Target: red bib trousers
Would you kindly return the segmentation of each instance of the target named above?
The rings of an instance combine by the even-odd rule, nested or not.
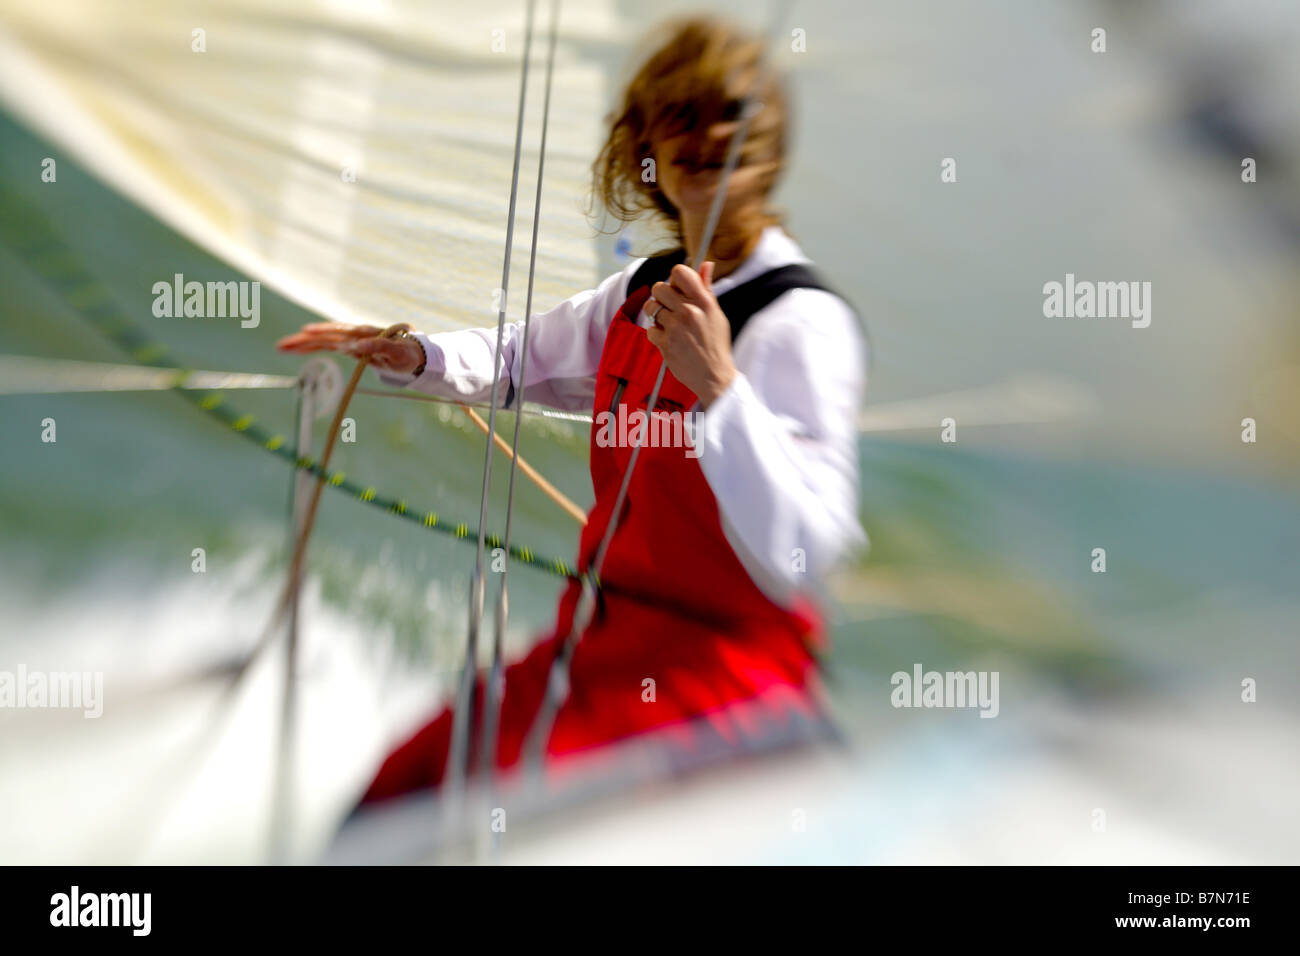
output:
[[[812,648],[820,640],[821,622],[810,605],[791,610],[774,604],[751,580],[724,535],[716,500],[688,443],[643,447],[600,578],[601,601],[572,658],[570,697],[558,715],[547,747],[550,761],[652,731],[681,732],[691,721],[706,720],[726,738],[745,729],[729,706],[743,701],[779,718],[784,713],[812,716],[816,672]],[[606,530],[617,493],[638,437],[637,430],[662,360],[635,320],[651,290],[645,285],[629,296],[610,325],[597,374],[589,463],[596,499],[580,542],[579,569],[585,572]],[[571,626],[581,587],[575,580],[562,595],[553,632],[520,661],[507,668],[496,760],[501,769],[515,765],[540,705],[556,650]],[[371,802],[440,783],[450,743],[452,713],[447,708],[387,758],[363,799]],[[655,414],[679,417],[675,426],[659,428],[659,435],[682,436],[681,416],[695,405],[697,397],[668,371]],[[619,415],[632,423],[629,441],[620,444]],[[482,706],[482,679],[476,688],[476,717]],[[602,412],[615,418],[602,429]]]

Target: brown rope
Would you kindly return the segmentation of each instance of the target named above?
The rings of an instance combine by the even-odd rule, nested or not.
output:
[[[361,356],[341,397],[327,437],[317,472],[317,479],[296,541],[285,586],[266,631],[252,651],[241,663],[235,679],[243,674],[271,641],[300,583],[306,552],[325,484],[328,468],[347,409],[370,362],[369,356]],[[519,457],[518,465],[551,499],[582,524],[586,525],[586,514],[577,506]],[[410,324],[398,323],[383,330],[381,337],[392,338],[410,330]],[[488,424],[473,410],[463,405],[463,409],[486,435]],[[500,436],[493,435],[496,446],[509,456],[512,451]]]
[[[276,612],[276,622],[287,606],[291,596],[298,586],[307,545],[313,526],[324,487],[329,465],[348,406],[370,361],[369,356],[362,356],[357,359],[356,366],[340,400],[321,457],[317,478],[290,564],[290,572],[285,593]],[[411,329],[408,323],[398,323],[384,330],[380,337],[392,338]]]
[[[296,541],[285,586],[265,631],[250,653],[246,656],[233,676],[237,682],[247,671],[271,642],[299,586],[308,542],[313,528],[324,486],[329,463],[349,404],[370,361],[369,356],[361,356],[339,402],[324,448],[317,474],[317,480]],[[380,336],[390,338],[411,329],[408,323],[398,323],[384,330]],[[299,448],[300,460],[304,456]]]
[[[516,456],[507,442],[500,435],[492,434],[494,444],[509,458],[515,459],[520,470],[537,485],[540,490],[582,525],[587,525],[587,517],[584,511],[549,482],[520,456]],[[489,428],[488,423],[470,407],[462,403],[460,407],[484,434],[488,434]]]

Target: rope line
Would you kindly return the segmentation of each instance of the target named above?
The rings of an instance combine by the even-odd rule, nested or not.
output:
[[[513,482],[516,467],[532,480],[541,491],[581,525],[585,525],[587,521],[586,513],[569,499],[517,453],[499,434],[491,434],[495,446],[511,460],[511,477]],[[462,405],[463,410],[474,424],[486,435],[490,432],[487,422],[470,407]],[[513,494],[507,502],[507,518],[505,540],[508,544],[510,540],[510,519],[513,503]],[[516,448],[518,426],[521,419],[516,417]]]
[[[470,724],[470,710],[477,668],[478,646],[485,601],[485,531],[492,469],[497,410],[500,404],[501,363],[518,190],[527,88],[535,14],[535,0],[526,0],[526,14],[514,146],[512,173],[509,197],[502,272],[500,304],[496,333],[485,445],[476,555],[469,596],[469,618],[462,679],[458,688],[452,719],[451,739],[446,772],[449,793],[459,796],[468,773]]]
[[[523,326],[521,337],[519,383],[515,394],[522,405],[525,384],[541,211],[547,141],[561,0],[552,0],[551,6],[537,175]],[[504,637],[509,615],[508,586],[509,563],[505,562],[500,576],[494,623],[493,655],[485,690],[486,702],[480,746],[481,764],[490,791],[495,778],[495,764],[498,745],[497,735],[504,692]],[[516,416],[511,447],[504,536],[507,548],[511,539],[517,472],[528,467],[517,454],[522,416]],[[580,520],[586,526],[585,514]]]
[[[83,267],[79,259],[39,209],[0,185],[7,215],[0,219],[0,229],[8,246],[21,256],[35,275],[61,295],[80,317],[125,353],[143,365],[191,372],[161,343],[150,338],[112,302],[107,287]],[[437,511],[411,508],[405,499],[378,492],[377,488],[352,481],[341,471],[332,472],[308,456],[295,455],[287,436],[263,428],[251,414],[246,414],[231,405],[219,391],[195,391],[173,386],[172,391],[243,437],[295,466],[324,480],[329,487],[351,495],[353,499],[429,530],[466,541],[478,538],[478,529],[465,522],[440,517]],[[576,578],[575,569],[563,559],[546,557],[526,547],[510,545],[510,559],[559,577]],[[502,537],[485,532],[484,541],[494,549],[503,547]]]
[[[447,399],[425,394],[376,389],[358,388],[357,393],[362,394],[456,406],[465,409],[489,408],[488,403],[475,403],[465,402],[455,399]],[[593,416],[586,413],[568,412],[532,406],[520,408],[508,409],[518,414],[589,424],[593,424]]]
[[[216,390],[252,389],[264,390],[297,388],[298,377],[236,372],[200,371],[53,359],[31,356],[0,354],[0,395],[113,392],[132,391],[164,391],[174,388]]]

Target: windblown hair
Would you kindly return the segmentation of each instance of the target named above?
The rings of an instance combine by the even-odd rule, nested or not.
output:
[[[764,207],[742,226],[748,231],[783,222],[783,216],[766,202],[783,169],[787,143],[787,100],[782,79],[764,62],[762,40],[731,24],[710,17],[694,17],[669,22],[648,38],[654,51],[627,85],[620,104],[607,116],[608,135],[592,167],[591,213],[598,200],[617,223],[627,224],[649,214],[666,224],[681,244],[679,213],[652,177],[645,175],[645,160],[654,158],[654,143],[689,131],[703,135],[714,124],[738,119],[743,98],[752,94],[764,106],[752,121],[740,158],[741,164],[771,164],[762,184]]]

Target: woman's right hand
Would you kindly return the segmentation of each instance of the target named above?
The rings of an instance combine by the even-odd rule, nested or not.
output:
[[[383,330],[373,326],[331,322],[308,323],[299,331],[280,340],[277,344],[278,351],[300,354],[322,351],[336,351],[359,358],[366,356],[375,367],[399,374],[410,374],[426,362],[423,348],[417,340],[409,337],[387,338],[382,337]]]

